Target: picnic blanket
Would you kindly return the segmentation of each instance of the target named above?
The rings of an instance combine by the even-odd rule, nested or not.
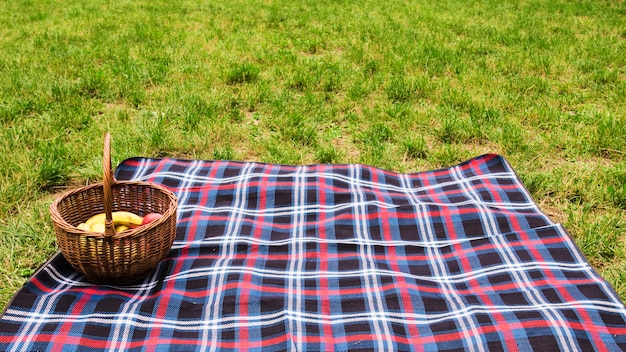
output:
[[[359,164],[295,166],[245,162],[134,158],[123,161],[115,171],[118,180],[141,180],[161,184],[174,192],[179,200],[177,238],[169,254],[145,280],[129,286],[105,286],[88,283],[58,253],[35,274],[14,297],[0,319],[0,351],[213,351],[217,350],[330,351],[626,351],[626,309],[609,284],[594,271],[564,229],[541,212],[508,163],[499,155],[484,155],[449,168],[405,175]]]

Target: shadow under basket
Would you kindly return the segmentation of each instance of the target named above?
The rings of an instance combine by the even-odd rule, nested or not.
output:
[[[176,235],[176,219],[177,199],[173,193],[161,186],[145,182],[123,181],[116,181],[110,171],[110,157],[107,153],[108,135],[105,139],[105,181],[66,192],[51,204],[50,211],[58,244],[62,254],[69,263],[92,283],[112,285],[123,285],[135,282],[148,275],[169,252]],[[111,213],[116,211],[129,211],[141,216],[151,213],[161,213],[161,217],[145,225],[116,233],[113,225]],[[109,213],[105,224],[107,228],[105,233],[86,231],[76,227],[94,215],[102,213]]]

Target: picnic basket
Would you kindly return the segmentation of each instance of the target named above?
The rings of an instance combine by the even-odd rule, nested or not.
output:
[[[50,213],[57,241],[62,254],[72,267],[83,274],[87,280],[97,284],[123,285],[135,282],[149,274],[168,253],[173,243],[176,233],[176,220],[177,200],[175,195],[164,187],[152,183],[135,181],[116,181],[111,166],[111,136],[107,132],[104,139],[104,149],[103,162],[104,176],[103,181],[68,191],[54,200],[50,207]],[[116,233],[111,214],[116,211],[129,211],[141,216],[151,213],[161,213],[161,217],[145,225]],[[77,228],[80,223],[84,222],[92,216],[100,213],[106,213],[104,233],[87,231]]]

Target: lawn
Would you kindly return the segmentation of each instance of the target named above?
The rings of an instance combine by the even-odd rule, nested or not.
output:
[[[610,282],[624,301],[626,297],[626,9],[625,1],[482,0],[346,1],[318,0],[283,1],[145,0],[18,0],[0,2],[0,218],[0,307],[4,307],[12,295],[57,248],[47,207],[62,191],[101,180],[102,140],[105,130],[113,135],[113,164],[134,156],[246,160],[291,164],[330,163],[362,163],[399,172],[414,172],[449,166],[484,153],[500,153],[508,159],[543,211],[555,221],[563,223],[594,268]]]

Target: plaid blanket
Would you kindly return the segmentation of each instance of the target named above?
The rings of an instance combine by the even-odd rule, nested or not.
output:
[[[0,351],[119,351],[212,351],[216,350],[319,351],[607,351],[626,350],[626,309],[609,285],[589,265],[562,226],[551,221],[532,200],[509,164],[499,155],[484,155],[450,168],[412,174],[400,174],[362,165],[322,165],[294,166],[239,162],[135,158],[124,161],[116,170],[117,179],[149,181],[166,186],[179,197],[177,238],[169,255],[142,283],[117,287],[90,284],[57,253],[23,286],[0,318]]]

